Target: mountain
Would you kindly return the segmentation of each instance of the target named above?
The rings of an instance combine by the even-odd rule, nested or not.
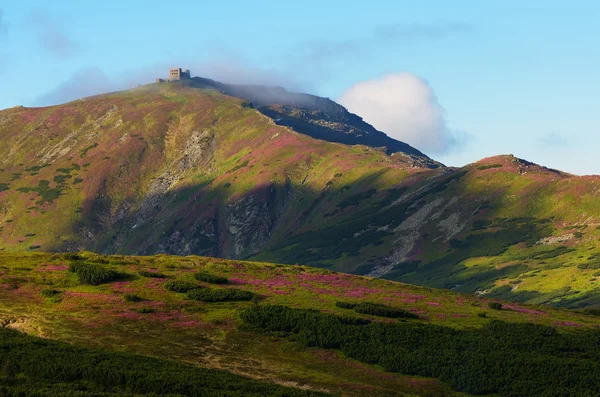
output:
[[[158,395],[213,396],[457,396],[480,395],[509,396],[593,396],[600,392],[600,357],[598,351],[598,310],[585,312],[496,301],[485,298],[312,268],[189,256],[103,256],[90,253],[4,253],[0,257],[0,394],[4,396],[28,395],[85,396]]]
[[[14,108],[0,111],[0,249],[6,252],[87,250],[101,253],[203,255],[313,266],[512,300],[576,307],[600,304],[597,283],[600,272],[598,177],[578,177],[533,164],[511,156],[497,156],[461,168],[445,167],[405,144],[392,140],[330,100],[268,87],[227,85],[197,78],[186,81],[148,85],[134,90],[97,96],[47,108]]]
[[[213,80],[197,77],[182,80],[178,83],[191,87],[217,90],[224,94],[246,100],[246,105],[254,107],[280,125],[286,126],[311,137],[331,142],[337,142],[352,145],[360,144],[377,148],[381,147],[389,154],[396,154],[410,157],[421,165],[432,168],[437,168],[441,165],[409,145],[391,138],[364,121],[358,116],[347,111],[344,107],[329,99],[307,94],[289,92],[281,87],[273,86],[224,84]]]

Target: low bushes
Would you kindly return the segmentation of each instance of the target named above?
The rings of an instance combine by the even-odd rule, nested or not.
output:
[[[365,363],[379,365],[385,370],[404,374],[437,378],[459,391],[474,395],[523,396],[600,396],[600,332],[596,330],[583,331],[575,333],[561,333],[551,327],[524,323],[508,323],[492,320],[481,328],[460,330],[431,324],[415,322],[390,323],[374,322],[358,323],[359,319],[350,319],[313,310],[293,309],[282,306],[267,306],[257,305],[241,311],[240,317],[250,328],[267,334],[286,335],[292,340],[309,347],[338,349],[346,356]]]
[[[51,298],[56,296],[60,294],[60,291],[53,289],[44,289],[41,291],[41,295],[45,298]]]
[[[92,397],[143,396],[236,397],[274,397],[327,396],[323,393],[290,388],[267,382],[248,378],[221,370],[204,368],[175,361],[134,355],[129,353],[79,347],[60,342],[30,336],[13,330],[0,328],[0,396],[7,397],[35,396]]]
[[[203,287],[194,282],[188,281],[178,280],[174,280],[168,282],[164,284],[165,289],[172,292],[183,293],[196,289],[203,288]]]
[[[482,165],[477,167],[478,170],[485,170],[495,168],[501,168],[504,166],[501,164],[485,164],[487,165]]]
[[[340,301],[336,302],[336,307],[344,309],[353,309],[359,304],[347,302],[338,302]]]
[[[228,279],[225,277],[216,275],[206,272],[199,272],[194,275],[195,279],[199,281],[214,284],[224,284],[228,283]]]
[[[123,299],[127,302],[138,302],[142,301],[142,298],[135,294],[127,293],[123,295]]]
[[[187,295],[188,299],[207,302],[243,301],[247,301],[252,299],[254,295],[252,292],[248,291],[230,288],[222,289],[215,289],[203,288],[189,291]]]
[[[336,306],[340,308],[353,310],[357,313],[389,318],[420,318],[416,314],[402,309],[396,308],[381,304],[376,303],[364,302],[360,303],[336,302]]]
[[[114,271],[97,264],[82,262],[75,262],[70,264],[69,271],[77,274],[80,284],[96,285],[115,280],[123,276]]]
[[[150,278],[166,278],[166,275],[162,274],[162,273],[147,271],[139,271],[138,274],[143,277]]]

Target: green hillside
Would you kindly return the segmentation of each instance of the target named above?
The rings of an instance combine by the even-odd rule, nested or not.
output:
[[[247,91],[230,89],[231,97],[212,89],[169,83],[88,98],[49,108],[12,108],[0,112],[0,197],[0,249],[4,252],[55,252],[84,250],[110,254],[190,254],[305,265],[517,301],[575,307],[599,305],[597,282],[600,272],[598,177],[577,177],[532,164],[508,155],[490,158],[462,168],[443,167],[415,151],[405,152],[359,145],[351,146],[317,139],[297,131],[324,137],[328,128],[338,134],[362,134],[359,121],[328,102],[326,112],[300,104],[294,107],[263,103],[254,110]]]
[[[145,395],[154,392],[177,395],[212,395],[214,389],[229,390],[225,395],[312,395],[328,394],[350,396],[446,396],[475,394],[498,395],[596,395],[600,361],[598,347],[600,319],[594,313],[495,301],[470,295],[307,267],[235,261],[193,256],[103,256],[89,253],[51,254],[0,254],[0,390],[5,394],[39,390],[67,395]],[[30,338],[9,330],[22,330]],[[574,371],[564,372],[567,364]]]

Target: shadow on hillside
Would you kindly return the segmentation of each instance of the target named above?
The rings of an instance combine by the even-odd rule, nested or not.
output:
[[[360,185],[349,187],[333,182],[320,191],[289,181],[258,186],[242,194],[230,194],[237,188],[224,179],[178,189],[145,199],[153,206],[131,211],[111,222],[105,222],[115,210],[107,197],[93,199],[79,224],[73,226],[74,231],[88,230],[93,238],[52,247],[53,251],[85,249],[103,253],[201,255],[229,258],[268,260],[288,264],[300,264],[366,274],[365,269],[389,265],[391,252],[400,244],[418,234],[407,260],[396,265],[383,277],[410,283],[471,293],[492,288],[496,279],[516,277],[529,270],[525,264],[519,264],[497,268],[464,266],[463,261],[470,258],[500,255],[515,244],[530,245],[553,232],[548,220],[528,218],[493,218],[494,209],[485,197],[472,197],[461,180],[467,173],[463,170],[453,170],[432,180],[425,179],[412,185],[377,191],[373,181],[363,181]],[[464,213],[473,213],[465,229],[448,242],[440,238],[439,222],[458,208]],[[464,200],[434,217],[435,212],[428,213],[426,218],[412,229],[406,226],[428,206],[440,199],[447,204],[455,196]],[[535,293],[516,293],[505,290],[495,290],[496,296],[506,299],[530,302],[549,298]],[[362,263],[358,269],[348,263]]]

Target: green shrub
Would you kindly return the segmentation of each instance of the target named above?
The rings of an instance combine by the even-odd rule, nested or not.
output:
[[[204,288],[194,282],[179,280],[174,280],[168,282],[164,284],[165,289],[172,292],[183,293],[197,289]]]
[[[60,294],[61,292],[57,290],[53,289],[44,289],[41,291],[41,295],[45,298],[50,298],[55,297],[55,296]]]
[[[478,170],[485,170],[495,168],[501,168],[504,166],[501,164],[489,164],[487,165],[482,165],[477,167]]]
[[[340,301],[336,302],[336,307],[344,309],[353,309],[359,304],[347,302],[338,302]]]
[[[588,315],[596,316],[600,316],[600,308],[586,308],[585,310],[584,308],[584,313]]]
[[[155,311],[151,308],[146,307],[138,309],[135,311],[142,314],[147,314],[152,313]]]
[[[143,277],[150,278],[166,278],[166,275],[165,275],[161,273],[149,271],[139,271],[138,274]]]
[[[313,310],[293,309],[283,306],[259,306],[250,307],[240,313],[240,318],[252,329],[273,335],[287,335],[292,340],[305,346],[340,350],[345,356],[368,364],[379,365],[385,370],[407,375],[432,377],[448,384],[456,390],[471,395],[525,396],[600,396],[600,332],[596,330],[561,333],[552,327],[523,323],[506,323],[492,319],[482,327],[462,330],[419,322],[386,323],[378,322],[363,322]]]
[[[129,353],[78,347],[64,343],[31,336],[9,329],[0,329],[0,397],[35,397],[50,396],[73,397],[162,396],[216,397],[235,396],[259,397],[284,396],[292,397],[309,396],[327,396],[323,393],[286,387],[264,381],[255,380],[222,370],[204,368],[175,361],[134,355]]]
[[[84,257],[77,253],[68,252],[68,253],[63,254],[63,258],[66,260],[75,261],[79,261],[84,259]]]
[[[224,284],[228,283],[228,279],[225,277],[216,275],[206,272],[199,272],[194,275],[194,277],[196,280],[208,283],[215,284]]]
[[[123,295],[123,299],[127,302],[139,302],[142,300],[138,295],[129,293],[127,293]]]
[[[357,313],[389,318],[420,318],[415,314],[405,310],[396,308],[381,304],[368,302],[355,303],[343,302],[336,302],[336,307],[353,310]]]
[[[498,302],[489,302],[488,305],[488,307],[494,310],[502,310],[502,304]]]
[[[402,309],[396,308],[381,304],[366,302],[362,302],[352,309],[358,313],[372,315],[381,317],[392,318],[418,318],[418,315],[408,311]]]
[[[69,267],[69,271],[77,274],[80,284],[96,285],[115,280],[121,277],[120,274],[112,270],[107,269],[100,265],[94,263],[80,262],[72,262]]]
[[[187,297],[189,299],[200,301],[209,302],[241,301],[248,301],[252,299],[254,295],[252,292],[248,291],[230,288],[224,289],[211,289],[206,288],[202,289],[197,289],[188,292]]]

